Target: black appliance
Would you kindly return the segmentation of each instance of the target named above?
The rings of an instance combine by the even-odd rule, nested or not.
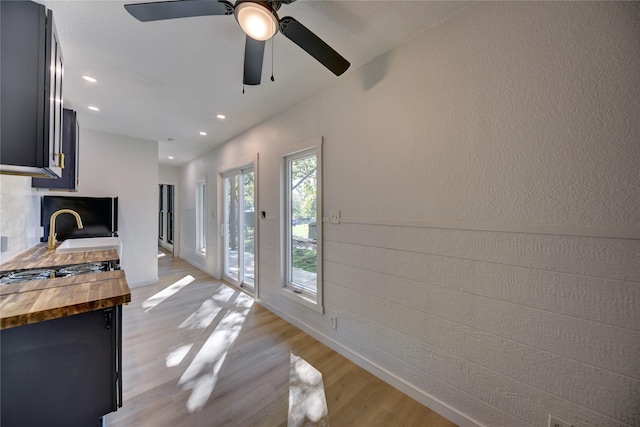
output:
[[[61,196],[43,196],[41,206],[41,224],[44,228],[44,234],[40,241],[46,242],[49,235],[50,218],[52,214],[61,209],[70,209],[75,211],[80,215],[84,227],[78,230],[76,220],[73,215],[64,214],[57,216],[55,226],[57,235],[56,240],[61,241],[68,239],[94,237],[118,237],[118,197],[83,197]]]

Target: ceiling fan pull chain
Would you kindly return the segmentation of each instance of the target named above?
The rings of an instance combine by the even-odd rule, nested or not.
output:
[[[275,81],[274,76],[274,38],[271,38],[272,52],[272,68],[271,81],[273,82]]]

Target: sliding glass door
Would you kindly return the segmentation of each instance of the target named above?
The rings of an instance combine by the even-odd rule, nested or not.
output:
[[[224,278],[231,283],[244,288],[253,293],[255,289],[255,208],[255,179],[253,166],[228,172],[223,175],[224,181],[224,222],[223,226],[224,242]]]

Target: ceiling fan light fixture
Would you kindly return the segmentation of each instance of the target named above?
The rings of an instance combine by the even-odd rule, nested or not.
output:
[[[279,21],[275,12],[267,2],[244,1],[236,4],[234,14],[237,21],[245,33],[250,37],[258,41],[265,41],[274,36],[277,31]]]

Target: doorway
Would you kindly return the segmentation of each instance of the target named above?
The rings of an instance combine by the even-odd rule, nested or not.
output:
[[[253,164],[227,172],[222,175],[223,181],[224,212],[223,221],[224,248],[223,263],[224,267],[223,272],[224,279],[235,286],[241,287],[250,293],[255,294],[255,260],[256,228],[255,205],[256,195],[255,176]]]
[[[158,235],[158,243],[159,245],[173,254],[174,250],[174,223],[175,217],[174,213],[175,197],[175,186],[172,184],[159,184],[159,189],[158,198],[159,202]]]

